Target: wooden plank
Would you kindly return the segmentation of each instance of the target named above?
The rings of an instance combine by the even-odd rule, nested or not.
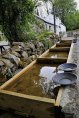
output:
[[[56,48],[50,48],[50,50],[48,51],[53,52],[69,52],[70,48],[71,47],[60,47]]]
[[[74,45],[74,43],[72,43],[70,50],[67,61],[67,63],[72,63],[74,62],[71,62],[72,58],[73,51]]]
[[[56,63],[63,63],[67,61],[67,58],[61,58],[63,57],[59,58],[55,58],[45,57],[47,58],[44,57],[42,58],[37,58],[37,63],[49,63],[49,64],[53,63],[51,64]]]
[[[54,105],[59,107],[60,105],[61,97],[63,93],[64,89],[62,86],[59,90],[55,103],[56,104]]]
[[[60,43],[67,43],[65,42],[71,43],[73,41],[71,40],[61,40]]]
[[[13,92],[9,92],[4,90],[1,90],[0,93],[0,107],[3,107],[3,109],[8,109],[12,111],[13,109],[14,113],[16,111],[22,115],[23,115],[23,114],[27,116],[28,115],[34,116],[36,118],[54,118],[54,107],[55,101],[52,99],[38,97],[40,98],[38,100],[37,97],[33,96],[29,98],[28,96],[21,94],[17,93],[17,94]]]
[[[56,47],[70,47],[71,45],[71,43],[58,43],[57,42]]]

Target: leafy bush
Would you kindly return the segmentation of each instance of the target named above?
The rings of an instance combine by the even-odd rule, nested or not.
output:
[[[44,31],[38,36],[39,41],[40,40],[42,40],[47,38],[51,35],[53,35],[53,33],[48,31],[48,30]]]

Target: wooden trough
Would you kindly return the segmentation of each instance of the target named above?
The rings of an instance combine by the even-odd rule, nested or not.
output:
[[[50,49],[48,50],[44,53],[36,60],[34,61],[21,71],[5,83],[0,87],[0,107],[1,109],[5,109],[13,111],[15,113],[26,116],[30,116],[34,118],[55,118],[55,108],[59,109],[59,105],[61,98],[63,88],[58,89],[57,94],[55,98],[50,95],[45,93],[43,90],[44,90],[39,84],[39,82],[41,78],[39,76],[39,71],[40,71],[42,67],[49,67],[54,68],[58,66],[58,65],[67,61],[67,58],[45,58],[45,56],[51,51],[49,50],[57,49],[59,49],[55,47],[57,46],[55,45]],[[70,48],[68,46],[67,50],[68,52]]]

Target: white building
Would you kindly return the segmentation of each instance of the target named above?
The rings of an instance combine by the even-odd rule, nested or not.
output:
[[[52,10],[52,3],[50,1],[44,2],[42,1],[37,2],[39,3],[38,7],[36,9],[37,17],[42,20],[43,20],[45,25],[45,29],[49,30],[54,32],[54,16],[55,15],[51,14]],[[61,31],[62,33],[66,32],[66,28],[64,24],[63,24],[59,18],[60,17],[56,17],[55,19],[56,25],[56,34],[60,35],[59,34]]]

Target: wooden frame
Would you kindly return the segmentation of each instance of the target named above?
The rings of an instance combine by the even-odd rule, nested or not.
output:
[[[40,63],[52,63],[50,64],[58,63],[56,64],[60,63],[58,64],[63,63],[65,63],[67,60],[67,58],[64,58],[60,57],[62,58],[57,57],[59,58],[55,58],[45,57],[47,58],[43,57],[41,58],[37,58],[37,62]]]
[[[71,43],[66,43],[68,42],[64,43],[58,43],[57,42],[56,47],[70,47],[71,45]]]
[[[69,52],[70,48],[71,47],[58,47],[56,48],[50,48],[49,51],[52,52]]]
[[[61,40],[60,43],[72,43],[72,40]]]
[[[28,116],[30,114],[36,118],[54,118],[54,106],[59,106],[61,97],[63,91],[64,90],[60,88],[56,101],[55,100],[55,99],[46,98],[42,97],[27,95],[14,92],[6,90],[8,88],[6,87],[12,86],[14,82],[17,82],[20,76],[26,72],[28,72],[28,69],[29,71],[36,62],[37,64],[37,61],[44,60],[45,62],[44,56],[48,54],[47,53],[51,50],[47,50],[46,52],[41,55],[38,59],[34,61],[29,65],[13,77],[5,83],[0,87],[0,107],[3,109],[7,109],[12,110],[17,113],[19,114]],[[55,45],[50,49],[53,49],[57,46]],[[48,58],[46,61],[49,60],[49,61],[52,60],[53,62],[53,60]],[[67,60],[66,58],[65,61]]]

